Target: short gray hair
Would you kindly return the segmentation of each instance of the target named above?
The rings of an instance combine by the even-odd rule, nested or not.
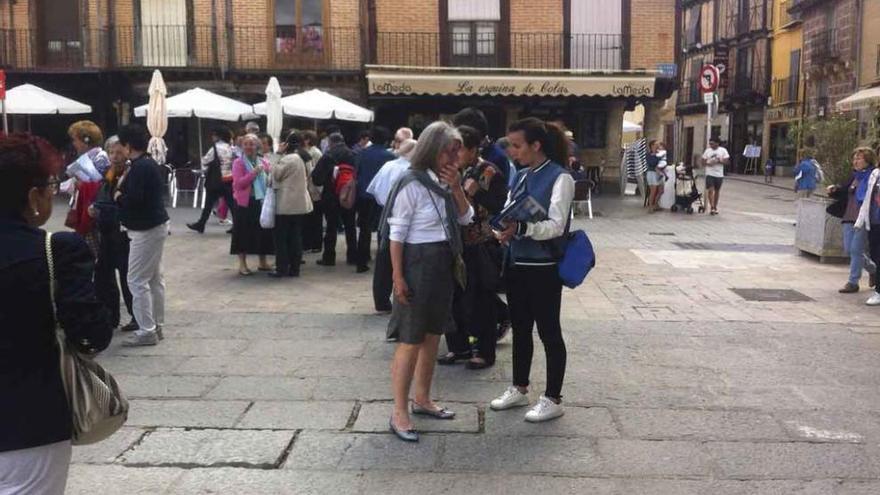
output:
[[[410,138],[405,140],[401,142],[397,151],[398,155],[399,156],[409,160],[412,156],[417,144],[416,140]]]
[[[246,123],[245,128],[246,132],[249,133],[258,134],[260,131],[260,125],[255,121],[250,121]]]
[[[397,130],[395,134],[395,138],[401,143],[405,141],[413,138],[413,130],[408,127],[402,127]]]
[[[436,121],[424,129],[419,138],[411,157],[411,163],[413,169],[425,171],[436,166],[438,155],[454,142],[462,140],[461,136],[457,129],[448,123],[441,121]]]
[[[113,135],[106,139],[105,143],[104,144],[104,150],[108,150],[114,145],[119,144],[119,139],[118,135]]]

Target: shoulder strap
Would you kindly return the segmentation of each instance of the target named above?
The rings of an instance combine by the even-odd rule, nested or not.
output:
[[[55,280],[54,259],[51,240],[52,238],[52,232],[46,232],[45,241],[45,251],[49,277],[49,289],[53,315],[53,319],[57,321],[57,311],[55,297],[55,286],[56,278]]]

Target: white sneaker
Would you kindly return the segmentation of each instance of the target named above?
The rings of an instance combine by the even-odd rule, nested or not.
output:
[[[880,305],[880,293],[876,292],[874,292],[871,297],[867,300],[865,304],[869,306],[876,306]]]
[[[551,420],[562,416],[564,412],[562,405],[557,403],[543,395],[542,395],[537,403],[525,414],[525,420],[531,422],[541,422]]]
[[[490,408],[497,411],[510,409],[516,407],[520,407],[529,405],[529,400],[528,395],[524,394],[515,386],[509,386],[501,396],[495,399],[490,402]]]

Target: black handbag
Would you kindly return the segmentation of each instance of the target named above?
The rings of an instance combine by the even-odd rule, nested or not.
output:
[[[223,186],[221,167],[221,162],[217,151],[216,144],[213,146],[214,158],[208,165],[205,180],[205,186],[206,190],[216,190],[222,188]]]

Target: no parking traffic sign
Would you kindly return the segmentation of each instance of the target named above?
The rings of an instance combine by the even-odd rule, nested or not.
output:
[[[715,91],[718,87],[720,77],[720,73],[717,67],[710,64],[706,64],[701,68],[699,82],[699,87],[703,93],[710,93]]]

